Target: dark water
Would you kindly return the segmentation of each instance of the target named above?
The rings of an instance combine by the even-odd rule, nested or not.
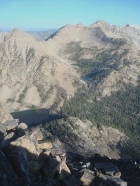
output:
[[[19,119],[19,123],[24,122],[22,123],[26,123],[29,126],[33,126],[41,123],[48,120],[49,116],[49,111],[47,109],[43,108],[41,109],[31,110],[27,110],[16,112],[11,113],[11,115],[12,115],[14,119]]]
[[[81,76],[81,80],[82,80],[86,82],[90,80],[90,77],[86,76]]]

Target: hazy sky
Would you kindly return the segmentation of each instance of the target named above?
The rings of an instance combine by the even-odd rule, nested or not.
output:
[[[99,20],[103,20],[109,23],[121,26],[127,24],[127,23],[132,24],[140,24],[140,0],[0,0],[0,27],[16,28],[16,27],[24,29],[33,28],[59,28],[67,24],[73,24],[82,23],[85,25],[89,25]]]

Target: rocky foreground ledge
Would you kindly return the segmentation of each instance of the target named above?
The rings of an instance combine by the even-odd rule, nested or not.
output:
[[[83,186],[81,185],[88,186],[140,186],[140,166],[135,162],[131,160],[121,159],[111,159],[108,157],[97,154],[93,154],[93,156],[87,157],[71,152],[66,151],[63,144],[57,139],[53,142],[43,141],[44,136],[40,128],[36,127],[31,130],[28,130],[27,125],[23,123],[18,124],[18,120],[11,120],[4,123],[6,125],[0,124],[0,140],[1,144],[0,157],[0,186]]]

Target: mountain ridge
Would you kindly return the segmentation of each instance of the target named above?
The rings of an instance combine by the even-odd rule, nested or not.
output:
[[[139,31],[137,31],[137,28],[135,31],[134,27],[119,27],[115,25],[111,25],[111,24],[105,22],[105,21],[100,20],[94,23],[89,26],[85,26],[82,24],[71,25],[71,24],[66,25],[58,30],[54,35],[56,35],[61,32],[64,28],[66,30],[68,28],[79,28],[79,27],[83,29],[87,29],[99,27],[103,29],[102,32],[103,30],[106,31],[110,31],[110,35],[112,31],[112,35],[113,34],[112,36],[118,38],[118,37],[121,38],[126,38],[125,33],[125,31],[126,33],[128,29],[130,31],[133,33],[130,33],[130,34],[134,34],[132,31],[136,32],[135,34],[138,34],[139,36]],[[127,39],[129,39],[129,34],[129,32],[128,35]],[[111,36],[111,35],[109,36],[110,38]],[[138,37],[137,38],[138,40]]]
[[[75,60],[87,59],[90,60],[96,58],[100,53],[100,55],[107,50],[109,51],[111,47],[112,48],[122,55],[121,61],[124,57],[128,60],[132,60],[132,58],[138,58],[138,49],[134,42],[124,37],[120,33],[119,37],[113,29],[118,29],[118,27],[109,24],[105,22],[100,20],[91,25],[87,27],[82,24],[72,25],[69,24],[61,28],[57,31],[49,38],[45,41],[36,41],[30,34],[26,33],[19,29],[15,29],[8,33],[4,33],[1,37],[3,42],[1,42],[0,47],[0,54],[2,62],[1,65],[1,69],[6,67],[10,68],[5,71],[3,75],[4,81],[9,81],[9,86],[12,82],[12,78],[14,80],[14,77],[11,73],[10,78],[6,75],[7,70],[12,72],[14,74],[17,67],[17,78],[13,83],[17,81],[21,82],[20,77],[26,81],[32,82],[32,78],[36,76],[32,74],[43,65],[45,69],[46,67],[42,64],[48,64],[43,62],[46,58],[54,62],[49,62],[49,66],[54,63],[57,68],[64,69],[61,71],[65,71],[66,66],[71,69],[74,73],[73,82],[80,77],[79,71],[77,75],[76,74],[77,68],[71,65],[72,63],[76,63],[72,58],[73,54],[70,52],[66,54],[65,53],[68,43],[74,42],[74,43],[84,51],[78,53],[79,57]],[[104,86],[101,84],[97,87],[105,87],[114,76],[120,76],[119,73],[114,71],[109,79],[109,77],[103,80],[107,81]],[[132,80],[133,84],[136,84],[136,77],[138,73],[136,67],[134,67],[134,73]],[[97,47],[101,52],[94,49],[89,49],[93,47]],[[35,71],[30,75],[28,74],[31,70]],[[130,52],[128,52],[124,56],[125,50]],[[52,72],[54,67],[50,67]],[[64,87],[61,82],[61,87],[65,88]],[[88,50],[92,50],[92,52],[88,52]],[[93,53],[89,55],[85,53]],[[110,31],[113,34],[109,35]],[[76,50],[74,55],[77,55]],[[1,78],[1,83],[4,83]],[[82,83],[80,79],[78,81]],[[129,82],[131,80],[125,80]],[[103,95],[107,95],[104,92]],[[23,67],[22,72],[20,71]],[[60,70],[58,70],[61,75]],[[63,79],[63,84],[65,81]],[[9,60],[9,62],[6,61]],[[28,78],[25,77],[28,76]]]
[[[29,34],[17,29],[3,35],[0,34],[1,39],[0,48],[0,90],[1,94],[0,101],[0,110],[1,122],[4,123],[9,116],[7,113],[23,110],[42,108],[47,108],[51,113],[68,114],[73,117],[76,117],[82,120],[87,119],[100,128],[102,125],[113,124],[117,128],[116,119],[113,113],[116,113],[116,117],[120,117],[117,104],[121,105],[121,115],[124,109],[118,99],[120,91],[122,94],[122,98],[126,93],[130,103],[129,107],[138,107],[137,102],[133,105],[131,97],[128,93],[129,91],[135,90],[136,101],[137,100],[138,92],[137,87],[139,86],[140,64],[139,37],[138,38],[139,29],[135,33],[135,29],[128,26],[122,28],[108,24],[103,21],[97,21],[97,22],[87,27],[82,24],[72,25],[66,25],[58,30],[45,41],[38,41]],[[138,115],[132,108],[136,119],[129,127],[136,128]],[[107,115],[100,121],[97,111]],[[115,107],[111,102],[113,95],[116,100]],[[86,123],[82,130],[86,133]],[[101,107],[100,103],[107,104],[102,106]],[[125,126],[127,120],[123,120]],[[80,136],[78,130],[75,131]],[[111,112],[109,107],[113,108]],[[89,138],[91,144],[91,135]],[[56,134],[60,130],[56,130]]]

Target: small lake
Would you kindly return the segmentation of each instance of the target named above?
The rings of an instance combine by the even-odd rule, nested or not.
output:
[[[22,122],[27,124],[29,127],[34,126],[38,124],[41,124],[41,122],[47,121],[49,117],[49,113],[48,109],[42,108],[41,109],[31,110],[27,110],[15,112],[11,113],[12,117],[15,119],[19,119],[19,123],[23,123]]]
[[[82,76],[80,77],[81,79],[82,80],[86,82],[90,80],[90,77],[86,76]]]

